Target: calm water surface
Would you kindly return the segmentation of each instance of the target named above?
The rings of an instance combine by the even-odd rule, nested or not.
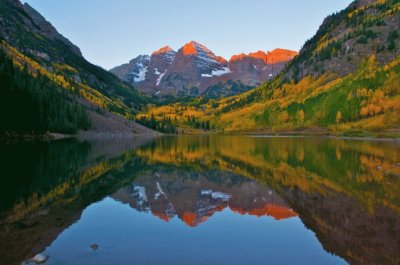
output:
[[[48,143],[0,144],[1,165],[0,192],[0,246],[1,264],[34,264],[28,260],[40,252],[49,257],[44,264],[88,265],[145,264],[346,264],[400,264],[400,144],[394,141],[376,142],[321,138],[270,138],[219,136],[181,136],[173,137],[98,140],[89,142],[73,140]]]

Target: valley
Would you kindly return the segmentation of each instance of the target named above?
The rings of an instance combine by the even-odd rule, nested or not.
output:
[[[330,134],[354,136],[366,136],[399,137],[400,113],[399,95],[400,79],[400,38],[398,25],[400,25],[400,4],[396,1],[356,1],[346,9],[327,18],[314,37],[307,41],[298,55],[292,60],[272,79],[253,89],[241,94],[216,100],[204,96],[185,102],[179,102],[169,105],[148,107],[146,112],[137,115],[143,119],[149,120],[153,119],[158,120],[168,118],[176,121],[177,126],[187,132],[187,127],[203,127],[198,125],[209,123],[212,131],[221,133],[294,134]]]
[[[124,1],[0,0],[0,264],[15,265],[184,264],[207,265],[264,264],[329,265],[349,264],[356,265],[400,265],[400,0],[280,1],[192,1],[172,0]]]
[[[400,4],[397,0],[375,1],[355,1],[345,9],[326,18],[315,35],[305,43],[299,53],[291,50],[279,49],[234,55],[228,60],[215,54],[205,46],[195,41],[188,42],[176,51],[167,45],[149,55],[141,55],[127,63],[107,71],[86,61],[78,48],[62,35],[33,8],[16,0],[6,0],[1,3],[1,27],[0,32],[3,61],[1,81],[5,87],[1,113],[5,122],[1,131],[2,137],[49,132],[72,134],[88,131],[92,134],[121,134],[194,133],[309,134],[394,137],[398,136],[400,120],[399,70],[400,54]],[[57,89],[50,89],[63,97],[42,93],[39,86],[29,81],[30,77]],[[7,117],[6,112],[22,113],[20,118]],[[21,79],[21,74],[27,82],[14,85],[13,79]],[[33,98],[33,105],[24,103],[22,97]],[[28,119],[37,125],[19,126],[29,124]]]

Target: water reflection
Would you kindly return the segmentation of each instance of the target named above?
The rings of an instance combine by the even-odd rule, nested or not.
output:
[[[200,173],[192,172],[184,172],[180,171],[168,172],[157,171],[149,175],[145,174],[137,178],[132,185],[121,189],[111,196],[113,198],[124,203],[128,203],[132,208],[136,209],[140,212],[150,212],[155,216],[167,222],[176,216],[186,224],[191,227],[195,227],[204,222],[216,212],[220,212],[227,208],[236,213],[257,216],[270,216],[277,220],[279,220],[297,216],[297,214],[285,204],[283,200],[272,190],[266,186],[258,184],[256,181],[247,179],[227,172],[217,171],[204,172]]]
[[[72,140],[48,143],[20,144],[3,145],[0,149],[2,176],[0,186],[0,252],[2,264],[18,264],[41,252],[65,229],[80,218],[83,209],[92,203],[99,200],[112,193],[119,188],[131,182],[135,176],[124,173],[147,166],[133,156],[133,149],[147,142],[152,139],[121,139],[117,141],[106,140],[89,143]]]
[[[126,264],[122,257],[133,258],[140,264],[167,264],[169,260],[184,264],[191,261],[197,264],[262,264],[267,257],[274,264],[295,263],[336,264],[344,262],[334,254],[353,264],[400,264],[400,145],[395,142],[379,142],[357,141],[323,138],[263,138],[223,136],[197,137],[186,136],[150,139],[100,140],[93,142],[69,141],[41,144],[7,145],[0,148],[3,173],[0,184],[0,253],[5,264],[18,264],[41,252],[49,254],[50,258],[46,264]],[[225,247],[209,240],[218,235],[231,240]],[[87,249],[96,236],[101,243],[95,255]],[[223,262],[218,258],[236,251],[241,255],[232,254],[231,262]],[[131,245],[142,252],[132,252],[128,255],[117,251],[128,250]],[[159,244],[168,235],[168,248]],[[284,238],[300,244],[288,244],[278,238]],[[158,246],[158,260],[154,255],[154,246]],[[87,230],[99,228],[91,235]],[[188,243],[185,237],[199,243]],[[145,234],[141,231],[158,232]],[[262,232],[269,228],[267,235]]]

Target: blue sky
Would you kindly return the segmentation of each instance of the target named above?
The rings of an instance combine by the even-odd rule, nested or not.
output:
[[[299,50],[306,40],[313,36],[325,17],[334,12],[341,10],[350,4],[351,0],[205,0],[201,1],[181,0],[39,0],[26,0],[29,4],[35,8],[65,36],[80,47],[86,59],[107,69],[126,62],[140,54],[150,54],[162,46],[169,45],[176,50],[186,43],[192,40],[198,41],[209,48],[216,54],[229,59],[232,54],[244,53],[260,50],[268,51],[278,47]]]

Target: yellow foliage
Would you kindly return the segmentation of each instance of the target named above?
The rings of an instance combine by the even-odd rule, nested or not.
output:
[[[283,111],[283,112],[279,114],[279,120],[281,123],[285,123],[289,121],[289,115],[287,111]]]
[[[297,115],[298,117],[298,121],[301,123],[303,123],[305,119],[305,115],[304,110],[300,110]]]
[[[336,123],[340,123],[342,119],[342,115],[340,111],[338,111],[336,115]]]
[[[58,71],[68,71],[74,73],[78,73],[78,71],[76,69],[69,65],[65,64],[62,64],[57,63],[53,64],[54,68]]]

